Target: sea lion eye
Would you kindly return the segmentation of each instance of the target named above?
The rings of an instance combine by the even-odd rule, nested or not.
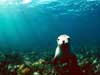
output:
[[[67,39],[70,41],[70,38]]]
[[[56,39],[59,41],[61,39]]]

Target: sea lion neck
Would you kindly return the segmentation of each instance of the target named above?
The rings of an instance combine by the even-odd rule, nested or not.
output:
[[[70,52],[70,48],[69,44],[62,44],[60,47],[60,48],[64,55],[65,54],[69,54]]]

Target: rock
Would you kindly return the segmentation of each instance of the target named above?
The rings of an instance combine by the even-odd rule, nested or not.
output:
[[[21,74],[30,75],[31,69],[27,67],[25,68],[21,71],[23,73]]]
[[[40,75],[39,72],[34,72],[33,75]]]

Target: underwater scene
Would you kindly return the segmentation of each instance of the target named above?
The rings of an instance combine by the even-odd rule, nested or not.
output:
[[[0,0],[0,75],[100,75],[100,0]]]

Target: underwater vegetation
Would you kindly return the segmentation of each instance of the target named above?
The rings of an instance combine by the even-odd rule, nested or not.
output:
[[[55,70],[53,64],[52,65],[53,55],[53,51],[52,53],[50,52],[40,52],[42,53],[40,54],[44,56],[41,56],[36,52],[32,51],[30,51],[26,53],[24,52],[19,52],[21,53],[15,52],[10,52],[8,53],[0,52],[0,75],[61,75],[58,73],[59,72]],[[77,49],[75,53],[73,54],[75,54],[77,58],[78,64],[80,68],[83,73],[83,75],[100,75],[100,51],[99,53],[100,48],[90,47],[92,48],[88,47],[84,47],[86,46],[78,48],[74,48],[72,49]],[[69,71],[67,75],[73,75],[75,74],[70,74],[70,73]],[[72,64],[71,62],[70,64]],[[74,68],[73,69],[74,71]]]

